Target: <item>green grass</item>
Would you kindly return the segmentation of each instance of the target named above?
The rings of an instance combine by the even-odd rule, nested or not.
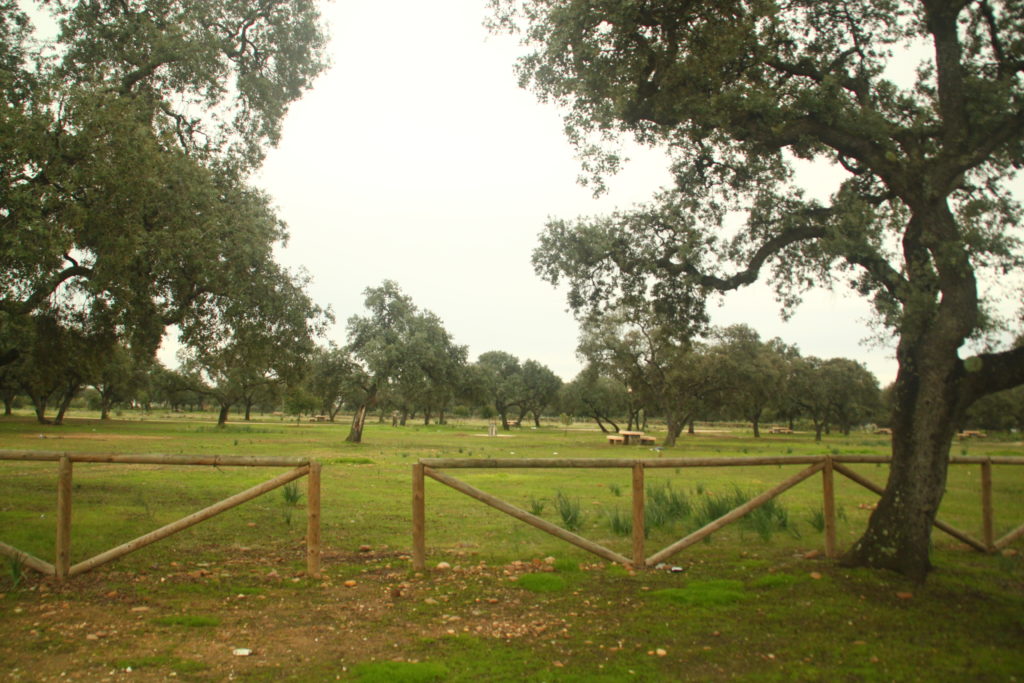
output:
[[[629,572],[544,534],[430,479],[426,489],[428,567],[444,559],[456,570],[416,573],[411,569],[411,466],[420,458],[624,458],[585,424],[517,430],[509,437],[487,438],[485,423],[398,427],[368,423],[363,444],[347,444],[347,424],[267,422],[214,429],[210,415],[102,421],[75,416],[62,428],[40,427],[24,417],[0,420],[0,449],[105,453],[172,453],[311,457],[323,463],[322,528],[325,580],[304,578],[305,481],[298,481],[296,506],[275,491],[70,582],[70,588],[43,593],[31,570],[15,592],[10,564],[0,578],[0,634],[13,645],[0,653],[23,669],[56,656],[80,678],[104,678],[110,670],[69,661],[98,647],[46,615],[95,606],[94,618],[109,612],[137,620],[124,638],[156,639],[152,650],[103,653],[105,665],[186,680],[216,680],[228,670],[214,660],[197,670],[202,645],[229,628],[268,636],[236,643],[271,650],[277,628],[316,637],[325,654],[307,661],[289,650],[280,655],[281,669],[268,667],[266,653],[228,661],[244,680],[678,680],[880,680],[959,679],[1009,680],[1024,669],[1024,562],[1021,555],[983,556],[936,531],[933,558],[936,570],[922,587],[890,574],[846,569],[808,553],[823,550],[820,477],[812,477],[744,520],[715,532],[714,543],[693,545],[666,562],[681,569]],[[105,463],[74,466],[72,561],[80,561],[280,474],[278,469],[121,465]],[[575,518],[576,533],[631,557],[630,469],[448,469],[446,473],[560,525]],[[647,556],[797,472],[796,465],[716,468],[645,468]],[[0,540],[50,562],[54,556],[56,464],[0,461]],[[833,452],[886,454],[887,437],[831,435],[818,445],[808,433],[754,439],[743,429],[701,434],[699,430],[660,458],[805,455]],[[981,534],[979,467],[951,465],[939,518],[977,537]],[[877,496],[837,475],[837,533],[840,550],[849,546],[863,529]],[[996,536],[1024,523],[1024,467],[994,466]],[[971,442],[970,454],[1024,455],[1024,447],[1011,439]],[[886,466],[856,465],[858,474],[884,485]],[[494,634],[495,624],[524,627],[509,637]],[[553,573],[533,563],[554,556]],[[389,598],[399,583],[408,584],[401,598]],[[128,610],[139,603],[152,609],[135,616]],[[659,457],[639,448],[626,457]],[[369,652],[363,638],[382,641]],[[281,513],[295,507],[290,524]]]

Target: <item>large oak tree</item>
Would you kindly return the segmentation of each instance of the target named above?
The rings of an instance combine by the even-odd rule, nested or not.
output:
[[[921,580],[928,574],[930,531],[944,491],[951,438],[962,414],[977,398],[1024,382],[1024,347],[984,347],[981,353],[965,352],[965,345],[998,323],[991,300],[1021,267],[1020,208],[1009,186],[1024,157],[1024,11],[1020,2],[994,0],[640,0],[495,0],[495,24],[520,30],[532,50],[520,63],[522,82],[566,110],[567,129],[585,151],[589,142],[622,134],[668,150],[677,183],[648,206],[598,219],[551,222],[534,257],[538,271],[552,281],[567,280],[571,305],[582,308],[604,302],[652,297],[668,312],[700,324],[707,296],[767,278],[787,305],[812,286],[849,287],[873,301],[880,321],[896,338],[899,369],[894,391],[892,464],[885,492],[863,535],[844,558],[851,564],[892,569]],[[825,201],[808,198],[793,179],[796,160],[830,164],[846,176]],[[597,173],[615,164],[613,155],[585,157]],[[902,77],[890,65],[915,59],[917,70]]]
[[[114,314],[120,332],[136,349],[155,349],[167,325],[210,316],[209,297],[225,297],[242,286],[255,257],[286,236],[264,197],[246,185],[249,173],[259,164],[266,148],[277,141],[284,114],[322,69],[325,40],[314,0],[268,0],[264,2],[185,0],[114,2],[59,0],[32,5],[14,0],[0,1],[0,332],[44,306],[56,309],[101,308]],[[46,12],[57,27],[55,34],[35,31],[27,7],[37,20]],[[0,364],[15,359],[18,348],[0,348]]]

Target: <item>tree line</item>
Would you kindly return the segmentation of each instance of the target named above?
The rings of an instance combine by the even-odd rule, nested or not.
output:
[[[496,419],[506,431],[529,420],[539,428],[542,416],[592,421],[604,432],[649,427],[649,420],[664,421],[667,447],[698,421],[746,421],[758,437],[764,422],[770,419],[792,429],[798,420],[813,427],[817,441],[832,428],[845,434],[865,424],[887,425],[890,400],[864,365],[850,359],[805,357],[777,337],[766,341],[745,324],[714,329],[704,340],[680,337],[669,323],[656,324],[650,311],[641,316],[610,313],[582,324],[578,353],[587,364],[568,384],[538,361],[495,350],[469,361],[466,347],[456,344],[438,316],[420,308],[391,280],[365,290],[365,314],[349,317],[345,344],[319,343],[310,335],[267,343],[266,337],[235,334],[225,351],[208,355],[206,343],[180,350],[181,366],[171,371],[152,359],[141,359],[117,342],[50,329],[19,360],[0,369],[0,390],[7,415],[19,395],[28,398],[39,422],[61,422],[72,398],[84,391],[105,420],[115,406],[215,409],[222,427],[233,408],[249,421],[253,409],[296,416],[321,416],[332,423],[342,410],[352,415],[348,441],[360,442],[367,417],[404,427],[411,418],[444,424],[451,413]],[[1018,389],[979,404],[961,427],[1024,428],[1024,392]],[[52,404],[57,413],[51,420],[46,411]]]

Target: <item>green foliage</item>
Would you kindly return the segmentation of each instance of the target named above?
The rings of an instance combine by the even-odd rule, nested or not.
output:
[[[301,491],[297,482],[293,481],[287,483],[281,487],[281,492],[284,503],[288,506],[297,506],[302,496]]]
[[[6,334],[36,313],[83,314],[91,325],[115,332],[139,359],[152,355],[167,324],[179,324],[184,331],[218,327],[230,304],[278,277],[272,251],[286,234],[266,195],[248,185],[248,173],[259,165],[266,147],[276,142],[285,113],[324,67],[325,41],[317,5],[309,0],[275,0],[254,9],[236,3],[174,2],[139,2],[128,9],[93,3],[47,3],[36,8],[40,24],[61,26],[52,43],[37,35],[15,2],[0,6],[4,72],[0,193],[5,197],[0,254],[4,275],[0,290],[0,309],[5,317],[0,356],[6,362],[30,346]]]
[[[570,531],[577,531],[581,529],[584,523],[584,514],[580,502],[578,498],[571,498],[559,489],[556,494],[553,500],[554,505],[562,521],[564,528]]]
[[[652,484],[647,486],[645,504],[649,507],[661,510],[664,517],[668,520],[681,520],[687,518],[692,513],[692,503],[685,493],[672,488],[671,482],[666,481],[659,485]]]
[[[531,514],[538,516],[542,515],[546,505],[546,501],[544,499],[531,496],[529,503],[529,507]]]
[[[632,534],[632,516],[630,511],[624,512],[618,507],[607,510],[605,513],[609,528],[613,533],[619,536],[627,537]],[[649,535],[649,528],[645,522],[645,537]]]
[[[12,556],[8,556],[7,560],[8,568],[8,574],[11,590],[18,591],[24,579],[26,570],[24,557],[21,553],[17,553]]]
[[[787,531],[796,537],[799,536],[795,526],[790,522],[788,510],[776,499],[770,499],[744,516],[742,523],[744,527],[755,531],[763,541],[768,542],[775,531]]]

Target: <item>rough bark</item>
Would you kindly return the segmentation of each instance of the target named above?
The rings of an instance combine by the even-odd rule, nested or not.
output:
[[[230,404],[221,403],[218,416],[217,427],[222,428],[226,426],[227,419],[229,414]]]
[[[361,404],[354,413],[349,434],[346,438],[346,442],[355,443],[361,443],[361,440],[364,427],[367,410],[367,404]]]
[[[939,257],[925,251],[925,242],[957,233],[955,222],[944,203],[929,211],[921,211],[911,219],[904,242],[905,259],[910,264],[909,275],[917,291],[905,300],[897,356],[899,368],[894,390],[892,463],[886,488],[864,534],[843,558],[844,564],[894,570],[920,582],[925,579],[932,566],[929,555],[932,526],[945,490],[949,453],[956,424],[972,399],[961,384],[964,373],[958,350],[976,325],[978,311],[976,282],[965,250],[946,249]],[[930,283],[940,291],[925,297]]]

